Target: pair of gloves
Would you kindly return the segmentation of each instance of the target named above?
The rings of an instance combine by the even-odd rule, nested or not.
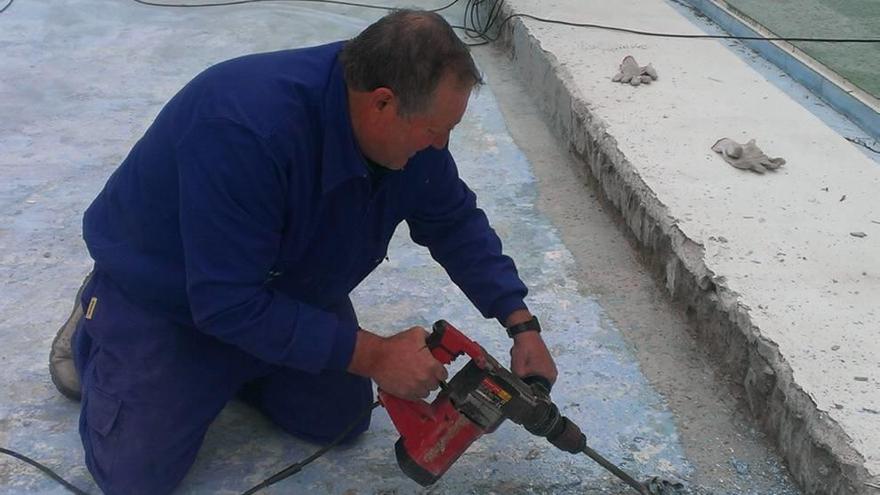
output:
[[[776,170],[786,162],[783,158],[771,158],[758,148],[753,139],[744,144],[738,143],[728,138],[722,138],[712,146],[712,150],[720,154],[725,161],[732,166],[739,169],[750,170],[762,174],[770,170]],[[642,84],[649,84],[658,78],[657,72],[651,64],[640,67],[633,57],[628,55],[623,60],[619,68],[619,72],[612,78],[613,82],[627,83],[633,86],[638,86]]]

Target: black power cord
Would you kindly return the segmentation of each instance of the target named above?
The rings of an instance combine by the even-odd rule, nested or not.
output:
[[[233,0],[225,2],[219,2],[188,4],[167,3],[155,2],[148,0],[132,0],[135,2],[143,5],[161,7],[184,8],[219,7],[253,3],[274,2],[298,2],[321,3],[339,5],[360,7],[370,9],[391,11],[401,7],[366,4],[341,0]],[[445,6],[427,10],[430,12],[439,12],[447,9],[458,3],[459,0],[454,0]]]
[[[480,46],[497,40],[500,35],[490,36],[491,31],[498,31],[515,18],[525,18],[544,23],[574,27],[589,28],[653,37],[685,39],[718,39],[768,41],[790,41],[836,43],[880,43],[880,38],[822,38],[800,37],[774,37],[669,33],[655,32],[615,26],[550,19],[526,13],[513,13],[500,20],[504,0],[493,0],[484,23],[479,8],[489,0],[468,0],[465,7],[464,26],[451,26],[463,30],[469,38],[483,40],[469,46]],[[223,2],[194,3],[188,4],[155,2],[150,0],[132,0],[137,3],[149,6],[177,8],[192,8],[217,7],[268,2],[297,2],[320,3],[389,11],[399,8],[395,6],[369,4],[340,0],[231,0]],[[428,11],[439,12],[449,9],[460,1],[454,0],[448,4]]]
[[[62,477],[46,466],[24,455],[14,451],[0,447],[0,452],[27,463],[37,468],[42,471],[69,491],[77,495],[88,495],[88,493],[78,488],[62,478]]]
[[[694,34],[666,33],[647,31],[621,27],[544,18],[529,13],[515,13],[507,16],[498,23],[504,0],[494,0],[490,6],[485,25],[480,20],[479,8],[489,0],[468,0],[465,15],[465,22],[470,21],[470,26],[466,26],[466,31],[472,38],[484,38],[484,43],[496,41],[501,35],[489,36],[490,31],[498,31],[514,18],[525,18],[544,23],[585,28],[591,28],[654,37],[689,39],[722,39],[768,41],[802,41],[832,43],[880,43],[880,38],[820,38],[798,37],[776,37]]]
[[[318,458],[337,445],[365,418],[377,407],[380,405],[380,401],[375,401],[360,413],[357,418],[353,421],[335,438],[327,445],[318,450],[306,459],[289,466],[242,493],[242,495],[251,495],[262,489],[281,481],[297,473],[304,467]]]
[[[489,32],[494,28],[498,31],[514,18],[525,18],[544,23],[586,28],[591,28],[654,37],[686,39],[719,39],[769,41],[789,41],[839,43],[880,43],[880,38],[822,38],[800,37],[774,37],[671,33],[654,32],[614,26],[549,19],[526,13],[512,13],[498,23],[504,0],[494,0],[484,26],[481,21],[479,7],[488,0],[468,0],[465,12],[465,26],[451,26],[463,30],[470,38],[480,38],[484,41],[470,45],[477,46],[496,41],[499,36],[490,37]],[[165,3],[146,0],[132,0],[137,3],[149,6],[176,8],[190,8],[217,7],[277,1],[319,3],[359,7],[364,8],[391,11],[400,7],[358,3],[341,0],[232,0],[224,2],[215,2],[191,4]],[[428,10],[432,12],[439,12],[448,9],[458,3],[459,0],[454,0],[445,6]],[[0,10],[1,14],[10,7],[15,0],[11,0]],[[471,24],[467,25],[469,19]]]
[[[375,401],[361,412],[356,419],[349,424],[341,433],[328,444],[315,452],[307,458],[289,466],[242,493],[242,495],[251,495],[265,488],[281,481],[297,473],[309,464],[323,455],[338,444],[365,418],[376,408],[380,405],[380,401]],[[77,495],[89,495],[88,493],[65,480],[51,469],[41,463],[15,451],[0,447],[0,453],[5,454],[34,466],[56,481],[69,491]]]

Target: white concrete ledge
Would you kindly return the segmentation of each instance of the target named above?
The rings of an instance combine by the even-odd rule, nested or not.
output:
[[[551,25],[516,17],[505,26],[502,39],[522,77],[562,140],[584,163],[584,174],[617,208],[651,264],[694,321],[709,352],[745,387],[752,412],[777,446],[802,490],[809,494],[876,494],[880,485],[880,271],[880,165],[850,143],[796,99],[756,71],[747,54],[720,42],[638,37],[626,34]],[[672,5],[660,0],[559,0],[543,2],[508,0],[508,12],[526,12],[545,17],[668,32],[704,32]],[[709,149],[722,136],[744,142],[754,137],[769,155],[786,157],[788,164],[776,173],[761,175],[731,168]],[[653,63],[661,75],[656,83],[638,88],[610,82],[620,60],[629,53],[641,64]]]

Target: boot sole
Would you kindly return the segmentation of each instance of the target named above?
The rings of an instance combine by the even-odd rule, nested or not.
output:
[[[59,392],[66,397],[77,402],[81,400],[81,389],[73,389],[65,385],[52,363],[55,355],[58,342],[62,337],[63,331],[76,317],[79,310],[79,319],[81,319],[83,314],[83,309],[81,305],[81,296],[86,286],[89,282],[94,272],[90,272],[85,278],[81,286],[77,292],[73,309],[69,317],[58,331],[51,345],[49,359],[49,369],[51,381]],[[71,347],[73,334],[75,328],[71,334]]]

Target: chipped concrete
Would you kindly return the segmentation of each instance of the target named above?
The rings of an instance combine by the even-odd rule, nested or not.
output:
[[[880,213],[874,196],[880,181],[880,168],[875,160],[843,139],[860,132],[735,43],[648,38],[538,23],[519,17],[505,28],[505,42],[523,80],[561,137],[582,160],[584,172],[621,214],[647,261],[696,324],[697,334],[720,363],[744,388],[752,410],[781,451],[806,493],[870,493],[880,470],[880,442],[875,411],[880,399],[876,304],[880,266],[880,242],[868,232]],[[670,32],[700,33],[712,28],[674,5],[659,0],[613,2],[561,0],[542,3],[541,16]],[[761,176],[729,168],[708,149],[721,136],[759,138],[768,154],[785,156],[790,163],[775,174]],[[664,77],[648,87],[632,88],[611,83],[608,75],[625,54],[651,60]],[[508,12],[535,12],[530,2],[513,0]],[[869,234],[862,239],[848,235],[856,228]]]

